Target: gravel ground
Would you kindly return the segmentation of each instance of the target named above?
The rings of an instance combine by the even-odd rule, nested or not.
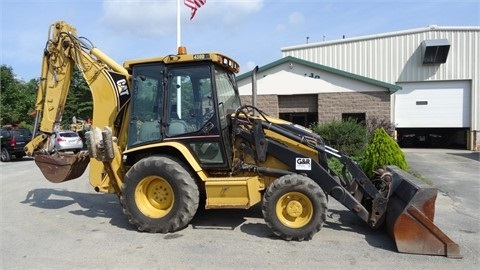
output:
[[[46,181],[31,159],[0,164],[1,200],[1,269],[237,269],[447,269],[478,269],[480,255],[479,168],[478,153],[458,150],[434,150],[404,149],[410,167],[432,182],[439,190],[436,206],[435,222],[446,234],[460,245],[463,259],[451,259],[440,256],[415,255],[398,253],[394,243],[385,232],[372,230],[360,219],[334,200],[330,200],[327,221],[322,230],[309,242],[287,242],[274,237],[264,222],[259,206],[246,210],[210,210],[199,213],[186,229],[170,234],[151,234],[139,232],[129,224],[115,195],[95,193],[89,184],[86,174],[79,179],[60,184],[54,184]]]

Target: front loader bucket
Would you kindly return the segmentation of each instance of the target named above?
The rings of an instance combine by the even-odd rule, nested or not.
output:
[[[45,178],[51,182],[55,183],[59,183],[74,179],[80,177],[84,172],[89,162],[89,157],[87,152],[81,152],[77,154],[58,154],[52,155],[38,154],[34,157],[36,165],[38,166]]]
[[[407,253],[431,255],[440,255],[452,258],[463,258],[460,253],[458,244],[454,242],[433,223],[435,211],[435,202],[437,195],[437,189],[422,182],[418,179],[395,166],[388,166],[387,169],[392,175],[391,194],[386,215],[386,225],[388,232],[394,240],[399,252]]]

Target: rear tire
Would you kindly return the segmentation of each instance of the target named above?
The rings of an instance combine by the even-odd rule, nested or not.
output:
[[[143,159],[133,165],[131,169],[127,172],[123,186],[123,191],[120,197],[121,203],[124,208],[124,212],[128,217],[131,224],[137,226],[138,230],[154,233],[158,232],[163,233],[174,232],[187,226],[195,214],[197,210],[199,202],[199,192],[198,187],[193,177],[182,163],[172,158],[164,156],[152,156]]]
[[[327,201],[325,194],[318,184],[311,179],[307,177],[299,175],[286,175],[277,179],[268,187],[264,196],[262,207],[262,212],[267,226],[270,227],[274,234],[286,240],[295,240],[297,241],[310,240],[321,228],[326,219]]]
[[[7,149],[5,148],[1,148],[1,161],[4,162],[9,162],[11,160],[11,156]]]

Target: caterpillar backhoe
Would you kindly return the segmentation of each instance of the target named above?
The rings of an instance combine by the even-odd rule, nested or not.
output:
[[[26,153],[32,156],[45,178],[54,183],[59,183],[77,178],[89,168],[89,180],[95,191],[116,194],[129,221],[141,231],[156,233],[167,233],[180,230],[189,224],[200,206],[206,209],[230,208],[245,209],[260,204],[266,225],[281,239],[299,241],[310,240],[321,228],[326,219],[328,197],[334,198],[374,229],[385,227],[395,241],[399,252],[448,256],[454,258],[461,258],[458,245],[445,235],[433,222],[437,190],[394,166],[387,166],[377,171],[375,178],[369,179],[351,158],[325,144],[320,136],[308,129],[282,120],[270,117],[254,106],[241,104],[235,78],[240,66],[232,59],[220,53],[187,54],[185,47],[180,47],[177,53],[159,57],[124,61],[123,65],[118,64],[83,37],[78,37],[74,27],[62,20],[51,25],[44,53],[36,107],[35,136],[25,148]],[[91,90],[93,102],[93,115],[90,130],[85,133],[87,150],[76,154],[55,152],[52,145],[52,134],[59,129],[73,70],[75,65],[82,73]],[[327,158],[337,158],[344,166],[344,173],[339,175],[328,167]]]

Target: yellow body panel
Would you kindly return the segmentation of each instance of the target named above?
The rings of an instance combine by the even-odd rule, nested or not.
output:
[[[206,193],[207,193],[206,209],[223,208],[234,208],[247,209],[261,201],[262,197],[260,191],[266,187],[258,176],[253,177],[239,177],[217,178],[207,178],[205,182]]]
[[[317,161],[318,161],[318,151],[315,150],[305,145],[290,139],[277,133],[273,132],[269,130],[265,130],[265,136],[273,139],[289,146],[289,148],[293,149],[300,154],[307,156]]]
[[[186,160],[188,165],[194,170],[202,181],[206,180],[207,176],[197,161],[188,148],[184,145],[178,142],[168,141],[169,142],[164,142],[151,144],[133,148],[133,149],[126,150],[122,153],[125,155],[134,154],[135,152],[139,152],[145,150],[151,149],[155,149],[155,152],[163,152],[160,150],[159,149],[167,147],[172,147],[178,150],[183,155]]]
[[[115,184],[118,189],[120,189],[123,183],[126,170],[123,165],[122,156],[119,147],[116,145],[114,145],[115,155],[114,160],[107,162],[102,162],[93,158],[90,159],[89,175],[89,179],[90,183],[94,188],[97,192],[110,193],[115,193],[119,191],[115,189]],[[108,170],[111,170],[112,175],[109,175]]]

